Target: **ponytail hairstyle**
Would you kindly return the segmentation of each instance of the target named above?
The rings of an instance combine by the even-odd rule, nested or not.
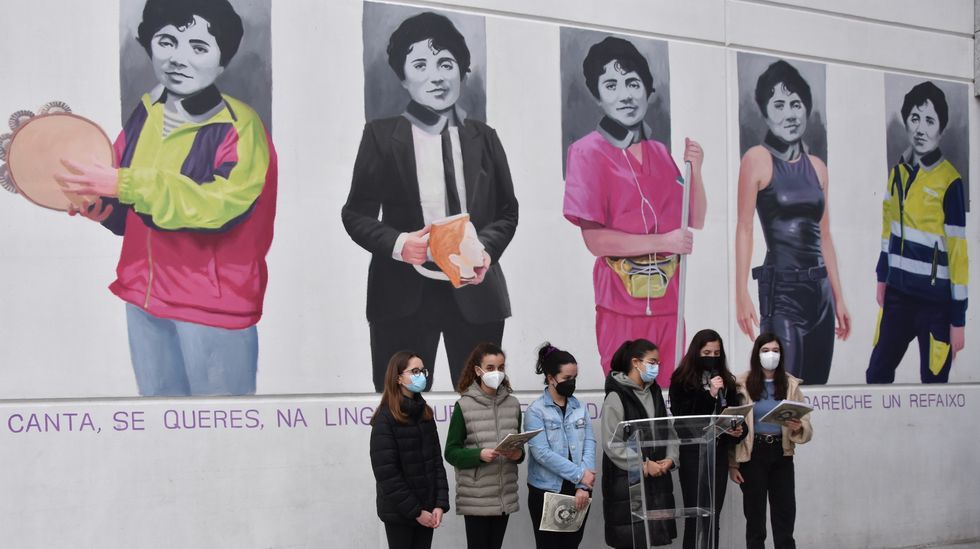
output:
[[[620,346],[614,354],[611,360],[611,370],[628,375],[632,368],[632,359],[642,360],[647,353],[658,349],[657,345],[643,338],[634,340],[627,340]]]
[[[461,395],[469,388],[472,383],[478,379],[475,369],[481,365],[484,357],[489,355],[492,356],[498,355],[507,357],[501,347],[493,343],[485,342],[478,344],[471,352],[465,362],[464,368],[460,375],[457,390]],[[507,387],[508,390],[512,390],[508,378],[504,377],[501,386]]]
[[[562,366],[566,364],[577,364],[576,358],[568,352],[555,347],[548,342],[544,342],[538,350],[538,359],[536,363],[536,373],[545,375],[544,384],[547,385],[547,380],[548,376],[554,377],[558,375]]]
[[[417,354],[410,351],[399,351],[394,354],[389,361],[385,375],[383,392],[381,400],[378,406],[379,411],[387,407],[396,422],[404,424],[408,422],[408,415],[402,410],[401,403],[404,396],[401,390],[401,385],[398,381],[400,376],[408,368],[411,358],[422,358]],[[427,421],[433,419],[433,412],[430,406],[426,403],[422,418]],[[370,422],[373,426],[379,414],[375,413]]]
[[[746,389],[753,402],[761,399],[765,391],[764,374],[759,356],[761,347],[766,344],[774,341],[779,344],[780,352],[780,357],[778,365],[774,371],[775,399],[782,400],[787,398],[788,386],[788,380],[784,365],[784,356],[785,350],[782,342],[774,333],[766,332],[759,335],[755,341],[750,359],[750,369],[745,384]]]
[[[720,363],[715,373],[722,378],[726,391],[731,395],[736,391],[736,381],[727,364],[727,359],[722,338],[714,329],[703,329],[696,333],[692,338],[687,351],[671,378],[671,385],[676,384],[687,388],[696,389],[702,388],[702,370],[698,359],[703,348],[709,343],[718,342],[720,349]]]

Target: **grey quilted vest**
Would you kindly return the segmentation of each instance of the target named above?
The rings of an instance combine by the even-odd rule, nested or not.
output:
[[[483,463],[474,468],[456,469],[456,512],[461,515],[490,516],[515,513],[519,510],[518,495],[518,464],[500,456],[493,463]],[[478,381],[473,383],[461,397],[459,402],[466,428],[465,448],[494,448],[507,434],[520,432],[519,417],[520,406],[518,401],[506,387],[501,387],[497,395],[492,397],[484,393]]]

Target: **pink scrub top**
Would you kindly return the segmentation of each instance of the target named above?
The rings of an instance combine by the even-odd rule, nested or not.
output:
[[[614,146],[596,130],[571,144],[568,151],[563,212],[570,222],[581,227],[583,222],[591,222],[611,229],[634,234],[662,234],[680,228],[684,187],[679,181],[680,172],[663,143],[652,140],[642,140],[643,163],[626,150]],[[647,298],[631,298],[617,274],[609,266],[601,256],[595,262],[593,276],[596,305],[622,315],[646,316]],[[679,267],[670,281],[665,296],[649,300],[652,315],[677,315]],[[645,231],[641,207],[641,196],[637,188],[637,183],[654,210],[644,207],[647,225]]]

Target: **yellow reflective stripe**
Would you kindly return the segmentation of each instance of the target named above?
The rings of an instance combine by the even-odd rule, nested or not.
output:
[[[934,375],[938,375],[945,365],[950,349],[950,344],[936,339],[935,339],[930,332],[930,350],[929,369]]]
[[[876,347],[878,343],[879,339],[880,332],[880,328],[883,315],[883,308],[879,307],[875,328],[874,334],[873,343],[872,347]]]
[[[949,268],[951,275],[951,281],[955,284],[963,286],[965,288],[969,282],[968,248],[967,241],[961,238],[948,238],[947,243],[949,248],[948,259]]]

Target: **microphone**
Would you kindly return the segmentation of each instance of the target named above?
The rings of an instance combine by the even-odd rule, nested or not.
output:
[[[727,388],[723,385],[718,392],[718,396],[719,404],[723,410],[727,406]],[[709,375],[709,379],[719,376],[718,370],[711,370]]]

